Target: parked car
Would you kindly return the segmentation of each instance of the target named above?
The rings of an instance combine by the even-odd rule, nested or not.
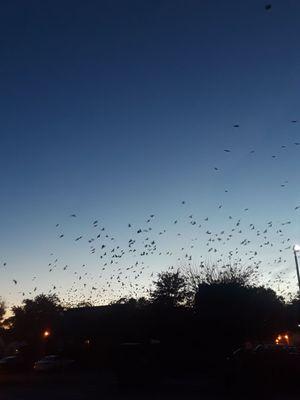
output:
[[[67,369],[74,365],[74,360],[70,359],[64,358],[58,355],[48,355],[39,360],[34,363],[34,370],[39,372],[56,371]]]
[[[0,370],[3,371],[7,371],[11,372],[14,371],[18,371],[24,368],[25,364],[23,358],[17,355],[11,355],[13,356],[8,356],[1,359],[0,362]]]
[[[273,344],[261,344],[256,346],[253,350],[255,354],[262,353],[291,354],[299,354],[299,352],[296,346],[283,345]]]
[[[296,383],[300,372],[300,353],[298,348],[294,346],[269,344],[261,344],[252,349],[248,350],[241,348],[235,351],[229,359],[227,372],[234,385],[239,385],[243,387],[257,385],[269,385],[273,387],[291,387]]]

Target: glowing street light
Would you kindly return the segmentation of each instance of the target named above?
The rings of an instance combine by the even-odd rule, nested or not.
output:
[[[43,333],[43,337],[46,338],[48,338],[50,335],[50,331],[49,330],[45,330]]]
[[[299,289],[299,295],[300,293],[300,278],[299,271],[298,258],[297,253],[300,252],[300,245],[296,244],[293,247],[294,256],[295,260],[297,276]]]

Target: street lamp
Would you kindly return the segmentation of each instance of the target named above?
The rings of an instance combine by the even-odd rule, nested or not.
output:
[[[297,275],[299,290],[299,295],[300,293],[300,278],[299,271],[298,258],[297,253],[300,252],[300,245],[296,244],[293,247],[295,261],[296,267]]]
[[[48,338],[50,335],[50,331],[49,330],[45,330],[43,333],[43,337],[46,338]]]

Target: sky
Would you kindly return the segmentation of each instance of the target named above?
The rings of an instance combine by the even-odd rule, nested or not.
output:
[[[272,276],[286,270],[295,291],[295,275],[292,250],[284,248],[300,240],[299,215],[295,209],[300,203],[299,176],[300,129],[299,94],[300,60],[299,44],[300,30],[300,3],[295,0],[273,0],[271,10],[265,10],[266,2],[259,0],[198,1],[166,0],[141,2],[137,0],[69,1],[63,0],[50,2],[11,0],[0,4],[0,178],[1,186],[0,209],[0,294],[10,305],[41,292],[52,291],[82,299],[92,290],[98,301],[106,302],[114,297],[109,288],[102,293],[108,279],[117,286],[112,268],[126,268],[138,260],[145,268],[136,279],[134,272],[132,279],[146,287],[151,276],[171,265],[176,267],[191,260],[196,264],[201,260],[214,260],[238,247],[244,263],[248,261],[242,241],[251,236],[250,223],[263,232],[269,221],[274,222],[268,231],[267,245],[260,249],[257,234],[246,247],[260,250],[261,271]],[[117,266],[102,271],[105,257],[101,248],[105,240],[110,251],[116,246],[126,247],[129,239],[138,237],[140,249],[149,232],[136,233],[139,228],[144,229],[151,214],[152,238],[160,249],[145,259],[126,253]],[[241,218],[243,232],[229,240],[217,254],[208,253],[207,237],[223,230],[229,231]],[[197,243],[184,260],[179,254],[183,246],[185,254],[193,239]],[[94,253],[92,247],[97,233],[102,235]],[[127,280],[118,293],[128,293]]]

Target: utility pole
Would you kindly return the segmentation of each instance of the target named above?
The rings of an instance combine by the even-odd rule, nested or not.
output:
[[[300,296],[300,278],[299,269],[298,258],[297,254],[300,250],[300,246],[298,245],[294,245],[293,249],[294,253],[295,262],[296,266],[297,277],[298,281],[299,293]]]

